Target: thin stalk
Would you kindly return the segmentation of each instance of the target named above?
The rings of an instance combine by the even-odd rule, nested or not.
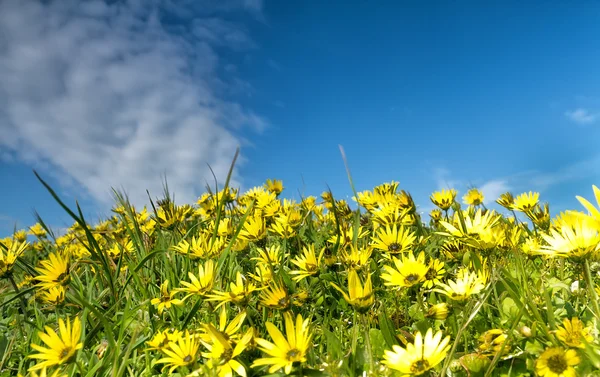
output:
[[[588,288],[593,308],[594,315],[596,318],[596,326],[600,328],[600,307],[598,303],[598,296],[594,288],[594,282],[592,277],[588,259],[586,257],[584,264],[585,274],[585,278]]]

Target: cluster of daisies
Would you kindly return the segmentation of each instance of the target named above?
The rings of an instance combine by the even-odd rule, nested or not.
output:
[[[595,373],[600,368],[599,320],[600,212],[590,201],[577,196],[586,211],[565,211],[552,218],[548,204],[540,202],[538,193],[502,194],[496,201],[501,211],[486,208],[482,192],[473,187],[459,200],[455,189],[436,191],[429,197],[435,208],[426,216],[419,211],[410,194],[393,181],[356,194],[353,205],[326,192],[296,201],[281,198],[283,182],[271,180],[242,194],[233,188],[203,194],[194,205],[178,205],[167,195],[139,211],[119,194],[111,217],[90,225],[79,211],[67,210],[76,223],[58,236],[41,221],[0,241],[0,328],[0,375],[59,376],[131,375],[230,376],[290,375],[307,376],[411,375],[470,376],[510,375],[571,376]],[[600,190],[594,186],[595,199],[600,206]]]

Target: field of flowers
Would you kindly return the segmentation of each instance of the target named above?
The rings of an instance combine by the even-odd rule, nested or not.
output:
[[[42,180],[49,192],[73,218],[74,226],[58,237],[38,217],[38,223],[0,241],[0,376],[237,376],[383,376],[406,375],[441,376],[600,376],[599,309],[600,211],[589,201],[578,196],[583,208],[550,216],[549,205],[540,202],[538,193],[504,194],[495,201],[506,210],[501,213],[485,208],[481,191],[472,188],[461,197],[452,188],[433,193],[430,198],[436,207],[426,218],[420,216],[411,195],[394,182],[384,183],[368,191],[355,193],[356,209],[328,192],[304,198],[299,202],[284,199],[282,181],[271,180],[242,194],[226,184],[220,191],[207,191],[193,205],[176,205],[167,193],[147,208],[133,208],[124,196],[117,193],[113,214],[104,221],[89,223],[79,208],[68,208]],[[593,187],[596,202],[600,205],[600,189]]]

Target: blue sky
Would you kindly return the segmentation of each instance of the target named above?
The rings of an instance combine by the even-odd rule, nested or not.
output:
[[[0,174],[4,177],[0,202],[0,236],[33,222],[33,207],[54,227],[65,226],[65,217],[30,172],[35,167],[71,204],[77,197],[91,217],[100,216],[109,207],[111,186],[125,188],[136,203],[144,203],[146,187],[158,197],[164,173],[177,198],[188,202],[201,193],[208,175],[207,162],[223,180],[237,144],[241,146],[242,158],[235,175],[235,183],[245,189],[260,184],[267,178],[283,178],[287,196],[317,195],[329,186],[340,199],[351,195],[338,144],[345,148],[358,191],[394,179],[413,195],[423,211],[429,210],[428,193],[450,185],[463,193],[471,186],[481,187],[491,202],[500,192],[538,190],[554,212],[579,207],[574,195],[592,196],[591,184],[600,184],[600,46],[596,42],[600,3],[582,1],[577,7],[539,2],[456,3],[336,1],[321,2],[237,1],[210,2],[132,1],[109,5],[97,0],[84,6],[76,0],[45,5],[15,1],[0,3],[0,33],[11,37],[0,42]]]

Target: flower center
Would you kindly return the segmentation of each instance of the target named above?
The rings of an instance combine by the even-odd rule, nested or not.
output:
[[[315,264],[310,263],[306,263],[305,266],[305,270],[310,273],[316,271],[317,267]]]
[[[404,282],[407,284],[413,285],[419,281],[420,277],[418,274],[410,274],[405,277]]]
[[[420,374],[430,369],[430,366],[428,361],[424,359],[419,359],[421,360],[417,360],[411,364],[410,369],[413,374]]]
[[[426,276],[426,280],[432,280],[437,276],[437,272],[434,268],[430,268],[427,272],[425,278]]]
[[[550,370],[554,373],[558,375],[561,375],[568,367],[567,362],[565,359],[562,355],[553,355],[548,358],[547,363],[548,366]]]
[[[191,355],[187,355],[187,357],[186,355],[184,359],[183,357],[183,361],[186,363],[190,363],[192,361],[192,357]]]
[[[290,361],[299,361],[301,357],[301,355],[300,351],[294,348],[294,349],[289,350],[286,355],[287,360]]]
[[[59,355],[59,359],[66,359],[69,355],[71,353],[71,349],[70,347],[66,347],[61,351]]]
[[[61,284],[62,285],[66,285],[69,281],[69,277],[68,272],[64,272],[60,274],[54,281]]]
[[[388,251],[393,252],[398,252],[401,248],[399,244],[395,242],[393,243],[391,243],[388,247]]]

